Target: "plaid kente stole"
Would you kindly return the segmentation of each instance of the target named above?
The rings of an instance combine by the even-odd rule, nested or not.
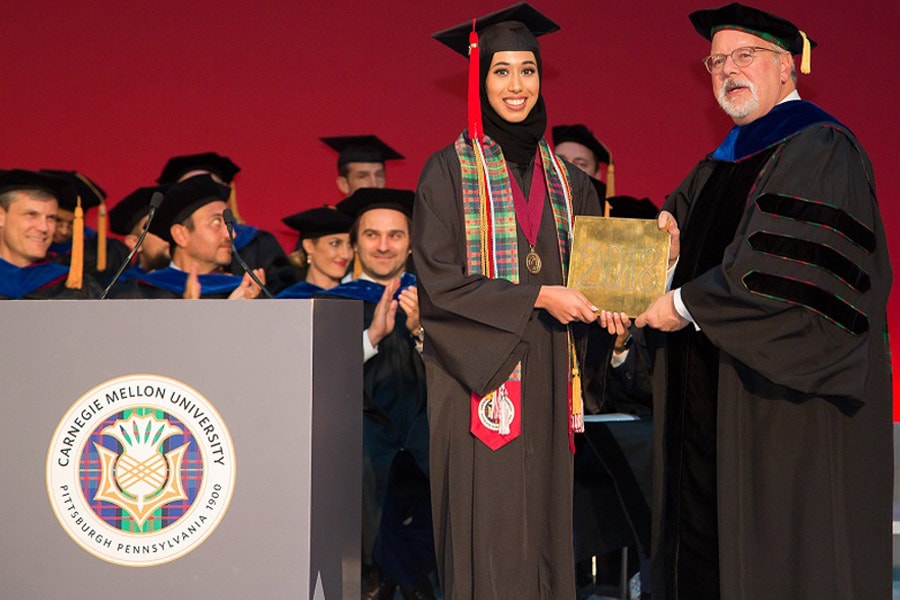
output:
[[[519,265],[517,239],[517,225],[513,194],[501,148],[486,135],[482,141],[472,140],[463,132],[454,144],[460,162],[463,210],[466,235],[466,253],[467,273],[505,279],[513,283],[519,283]],[[471,433],[495,451],[521,434],[521,362],[519,362],[506,381],[495,390],[482,397],[472,391],[470,425]],[[554,219],[564,284],[567,276],[573,217],[570,186],[566,170],[550,149],[543,137],[539,143],[539,164],[542,168]],[[583,413],[579,393],[569,395],[570,431],[583,431]],[[569,333],[570,365],[577,380],[577,364],[572,364],[574,353]]]

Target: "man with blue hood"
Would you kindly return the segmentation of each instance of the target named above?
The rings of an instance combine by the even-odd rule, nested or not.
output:
[[[801,72],[808,73],[812,40],[789,21],[753,8],[734,4],[689,15],[696,30],[713,44],[705,61],[717,100],[735,124],[722,143],[695,168],[667,200],[659,217],[660,227],[674,219],[681,230],[681,248],[670,289],[635,319],[638,326],[649,326],[648,344],[655,349],[655,516],[654,599],[763,599],[772,600],[887,598],[891,595],[892,433],[891,386],[886,329],[886,305],[893,276],[870,163],[854,134],[835,118],[798,95],[793,55],[802,53]]]

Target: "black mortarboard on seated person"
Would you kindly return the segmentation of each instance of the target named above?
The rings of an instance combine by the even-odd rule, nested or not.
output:
[[[54,196],[59,204],[70,203],[74,205],[77,195],[77,191],[71,179],[44,172],[40,172],[21,169],[11,169],[9,170],[0,170],[0,193],[17,190],[42,190]]]
[[[337,136],[319,138],[328,146],[339,153],[337,164],[339,169],[348,163],[355,162],[383,163],[388,160],[401,159],[405,157],[385,143],[375,135],[357,135],[355,136]]]
[[[119,201],[109,212],[110,229],[120,235],[129,235],[135,227],[149,212],[151,199],[154,193],[159,192],[164,194],[171,186],[167,185],[140,187]]]
[[[552,128],[552,136],[554,147],[565,142],[574,142],[586,147],[593,153],[598,163],[602,163],[607,165],[606,183],[604,189],[606,198],[615,195],[615,173],[612,155],[608,148],[594,136],[592,132],[583,124],[576,124],[572,125],[559,125]]]
[[[97,184],[86,176],[76,171],[72,171],[48,169],[42,169],[41,172],[64,178],[69,179],[75,187],[78,196],[80,197],[82,209],[86,211],[90,209],[98,206],[106,199],[107,195],[105,191]],[[76,198],[66,198],[65,200],[59,199],[59,207],[69,211],[74,211],[76,204]]]
[[[230,194],[230,188],[215,181],[207,174],[191,177],[172,186],[166,194],[150,227],[150,232],[171,243],[173,242],[170,230],[172,225],[182,223],[198,209],[207,204],[217,201],[227,202]]]
[[[337,204],[337,209],[347,215],[355,221],[366,211],[378,208],[386,208],[396,210],[411,218],[412,217],[415,194],[412,190],[384,188],[359,188],[351,195]]]
[[[316,238],[321,236],[349,232],[353,222],[349,216],[333,207],[323,206],[299,212],[283,218],[282,222],[298,232],[300,239]]]
[[[45,169],[41,171],[69,179],[75,187],[78,195],[75,201],[60,201],[59,207],[74,213],[72,240],[72,257],[70,261],[70,265],[77,263],[76,253],[83,255],[84,224],[83,217],[86,211],[99,206],[97,222],[97,250],[95,270],[102,273],[106,270],[107,252],[107,213],[104,201],[107,196],[106,192],[97,184],[85,175],[77,171],[70,171]],[[79,198],[82,211],[80,215],[76,209],[76,205]]]
[[[206,171],[214,174],[226,183],[231,183],[240,169],[230,158],[212,152],[172,157],[168,160],[157,180],[158,184],[174,184],[184,175],[192,171]]]
[[[349,232],[353,224],[353,218],[331,206],[324,206],[303,211],[283,218],[282,222],[299,233],[299,237],[295,249],[300,249],[303,239],[315,239],[323,236]]]
[[[695,11],[688,16],[697,31],[710,42],[716,32],[726,29],[734,29],[752,34],[778,45],[794,55],[802,54],[801,73],[809,74],[810,51],[817,44],[790,21],[758,9],[735,3],[720,8]]]
[[[610,216],[624,218],[647,219],[655,219],[660,210],[647,198],[638,199],[631,196],[613,196],[606,200],[610,204],[611,210]]]
[[[557,125],[552,128],[552,138],[554,146],[558,145],[565,142],[574,142],[586,147],[594,154],[597,163],[610,164],[611,155],[606,146],[602,144],[586,126],[582,124],[575,124],[573,125]]]

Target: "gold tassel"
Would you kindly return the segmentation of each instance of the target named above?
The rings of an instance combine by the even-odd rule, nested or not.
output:
[[[571,372],[572,376],[571,381],[572,397],[571,420],[571,430],[579,433],[584,431],[584,413],[580,372],[578,364],[574,341],[571,338],[571,333],[569,333],[569,340],[570,354],[572,367]]]
[[[105,272],[107,265],[107,211],[105,203],[101,200],[98,209],[98,229],[97,252],[96,270],[99,272]]]
[[[614,165],[612,161],[612,157],[610,155],[610,161],[607,168],[606,191],[606,198],[609,198],[615,196],[615,170]]]
[[[96,270],[102,272],[106,270],[107,254],[107,238],[106,221],[107,213],[104,201],[106,195],[98,189],[91,180],[79,172],[75,171],[74,175],[89,188],[95,197],[99,199],[98,220],[97,259]]]
[[[84,215],[80,196],[78,196],[74,213],[71,258],[69,272],[66,282],[67,289],[81,289],[83,282],[83,269]]]
[[[607,147],[607,151],[609,155],[609,161],[607,167],[606,188],[604,204],[604,217],[610,217],[612,207],[608,199],[615,196],[615,170],[612,156]]]
[[[243,224],[244,222],[239,213],[237,204],[236,193],[236,187],[233,181],[230,185],[230,193],[228,203],[229,208],[231,208],[236,223]]]
[[[352,272],[352,279],[358,279],[362,276],[362,271],[361,262],[359,258],[358,252],[354,251],[354,262]]]
[[[805,32],[798,30],[803,40],[801,63],[801,67],[800,69],[802,74],[807,75],[811,73],[811,45]]]

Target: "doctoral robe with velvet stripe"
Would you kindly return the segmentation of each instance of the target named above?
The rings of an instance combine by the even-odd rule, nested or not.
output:
[[[703,160],[664,204],[681,226],[682,252],[673,282],[701,331],[690,326],[674,334],[656,335],[655,405],[656,442],[654,598],[754,600],[890,598],[891,585],[892,439],[891,391],[885,313],[892,277],[870,162],[854,136],[832,118],[812,118],[814,105],[798,100],[780,105],[770,121],[754,122],[757,131],[783,127],[784,136],[766,141],[749,130],[729,148]]]

